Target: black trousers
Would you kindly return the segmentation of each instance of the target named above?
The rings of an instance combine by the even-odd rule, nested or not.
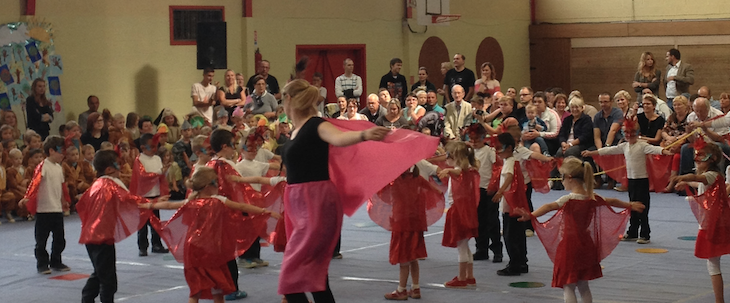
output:
[[[314,303],[335,303],[335,300],[330,288],[328,278],[327,276],[326,287],[325,291],[316,292],[312,293],[312,298],[313,296]],[[294,294],[286,294],[285,296],[288,302],[289,303],[308,303],[309,301],[304,293],[298,293]]]
[[[488,249],[492,251],[495,257],[497,256],[502,257],[502,244],[500,231],[499,210],[499,203],[492,202],[493,195],[489,195],[486,189],[480,187],[480,202],[477,210],[478,214],[479,227],[478,228],[478,235],[475,239],[477,252],[485,251]]]
[[[55,266],[62,264],[61,255],[66,246],[63,213],[36,213],[35,230],[35,237],[36,243],[35,250],[35,254],[37,261],[37,268],[42,269]],[[52,239],[50,260],[46,249],[47,241],[51,233],[53,234]]]
[[[115,262],[116,262],[115,244],[86,244],[86,248],[94,270],[88,279],[82,291],[82,303],[91,303],[95,302],[95,298],[99,295],[101,303],[113,302],[115,294],[118,288]]]
[[[337,243],[333,252],[333,257],[338,256],[336,255],[340,254],[341,242],[341,232],[340,235],[338,239]]]
[[[227,261],[227,266],[231,275],[234,284],[236,288],[236,291],[239,291],[238,280],[239,276],[238,269],[235,257],[234,259],[228,262]]]
[[[527,184],[526,185],[526,198],[528,203],[529,211],[532,212],[534,211],[534,207],[531,198],[533,191],[532,183],[531,182]],[[531,221],[526,221],[525,224],[525,228],[534,231],[534,229]]]
[[[144,226],[137,232],[138,238],[138,247],[140,251],[146,251],[149,246],[148,237],[148,229],[151,230],[151,241],[153,247],[163,247],[160,237],[156,230],[150,225],[150,221],[148,220],[145,226]],[[158,218],[160,217],[160,210],[153,210],[154,215]],[[154,199],[155,197],[148,199]]]
[[[260,241],[261,237],[258,237],[252,244],[249,248],[250,249],[246,250],[242,256],[239,257],[242,259],[260,259],[260,254],[261,248]]]
[[[508,213],[503,213],[503,224],[504,222],[503,235],[507,253],[510,259],[507,267],[521,267],[526,265],[527,263],[526,238],[525,233],[526,226],[525,222],[519,222],[517,217],[510,217]]]
[[[627,233],[629,237],[634,238],[638,235],[642,238],[650,239],[650,228],[648,218],[650,206],[649,178],[645,178],[641,179],[628,179],[628,188],[629,200],[640,202],[646,206],[642,213],[632,211],[631,214],[629,226]]]

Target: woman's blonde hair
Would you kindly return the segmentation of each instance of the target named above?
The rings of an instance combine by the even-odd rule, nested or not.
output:
[[[677,106],[675,105],[679,104],[683,105],[686,107],[691,111],[691,108],[689,108],[689,103],[688,99],[684,96],[681,95],[676,97],[673,100],[673,105]]]
[[[197,196],[199,191],[203,189],[207,186],[211,184],[215,180],[217,180],[217,174],[213,168],[205,167],[200,167],[195,169],[195,171],[190,179],[186,181],[185,186],[194,190],[188,198],[190,200],[195,199]]]
[[[448,70],[455,68],[454,67],[452,62],[451,61],[441,62],[441,67],[445,67]]]
[[[572,98],[571,97],[568,107],[575,106],[582,107],[580,108],[585,108],[585,103],[583,99],[577,96]]]
[[[319,89],[311,85],[307,81],[300,79],[296,79],[286,85],[283,90],[283,94],[291,97],[290,107],[293,112],[303,116],[316,115],[317,113],[316,105],[319,98]]]
[[[632,101],[632,99],[630,93],[625,90],[620,90],[614,95],[613,100],[616,101],[619,97],[623,97],[627,100],[629,105],[631,105]]]
[[[473,168],[477,168],[480,166],[479,162],[475,159],[474,149],[463,142],[459,141],[450,141],[445,147],[445,149],[450,158],[454,160],[455,166],[465,170],[471,167]]]
[[[400,115],[402,111],[402,109],[401,105],[399,101],[395,100],[392,99],[392,100],[388,102],[387,107],[387,109],[389,109],[391,105],[395,105],[398,109],[398,114]]]
[[[650,52],[644,52],[641,56],[640,61],[638,65],[638,71],[641,75],[650,80],[654,79],[656,75],[656,61],[654,55]],[[647,67],[645,63],[647,57],[651,57],[655,62],[654,63],[651,67]]]
[[[589,197],[592,199],[594,198],[594,191],[593,193],[594,186],[593,169],[590,163],[582,161],[577,158],[571,156],[566,158],[563,163],[559,170],[563,175],[574,179],[578,179],[583,180],[584,187]]]

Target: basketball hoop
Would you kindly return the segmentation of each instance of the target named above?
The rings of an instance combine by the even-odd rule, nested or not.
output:
[[[456,21],[460,19],[461,15],[459,14],[445,14],[441,15],[433,15],[431,16],[432,20],[431,20],[434,24],[450,22],[451,21]]]

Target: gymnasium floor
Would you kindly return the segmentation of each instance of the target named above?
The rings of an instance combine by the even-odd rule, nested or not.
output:
[[[672,194],[652,194],[650,217],[652,231],[652,243],[645,246],[623,241],[604,262],[604,277],[590,283],[595,302],[713,302],[713,295],[705,261],[693,257],[694,241],[677,239],[686,236],[696,236],[698,225],[683,197]],[[552,266],[537,236],[528,239],[529,273],[516,277],[501,277],[496,275],[496,270],[503,268],[508,258],[505,251],[505,263],[495,265],[489,261],[478,261],[473,265],[478,288],[470,290],[444,289],[442,284],[455,276],[458,270],[456,249],[441,247],[443,218],[425,233],[429,259],[420,262],[423,299],[416,302],[562,302],[562,289],[551,288]],[[388,264],[389,233],[373,223],[363,207],[353,217],[344,219],[342,249],[344,259],[332,261],[330,268],[330,283],[338,302],[381,302],[385,293],[393,291],[397,287],[398,267]],[[79,302],[85,277],[74,280],[52,279],[69,273],[54,273],[50,276],[36,274],[34,255],[33,223],[21,221],[11,225],[3,218],[0,231],[0,302]],[[116,297],[116,302],[185,302],[189,294],[183,274],[182,264],[177,263],[170,254],[151,254],[147,257],[137,257],[136,237],[132,236],[117,245],[117,268],[119,287]],[[282,254],[274,253],[270,247],[263,247],[262,258],[271,262],[268,268],[241,269],[240,287],[250,295],[238,302],[281,302],[276,290]],[[70,273],[88,275],[92,270],[84,247],[78,244],[80,222],[76,214],[66,218],[66,232],[67,246],[63,255],[65,263],[73,269]],[[554,200],[566,192],[558,191],[545,194],[532,194],[535,207]],[[535,288],[516,288],[508,285],[514,282],[540,282],[547,286]],[[627,200],[627,194],[599,189],[598,194]],[[653,248],[669,250],[662,254],[636,253],[636,248]],[[162,211],[165,219],[172,215],[172,211]],[[730,285],[730,279],[726,279],[726,288]]]

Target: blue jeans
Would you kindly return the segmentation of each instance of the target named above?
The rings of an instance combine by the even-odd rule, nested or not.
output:
[[[524,146],[529,149],[530,147],[533,143],[537,143],[540,147],[541,153],[544,153],[548,151],[548,147],[544,138],[540,137],[536,137],[535,139],[531,140],[525,140],[524,142]]]

